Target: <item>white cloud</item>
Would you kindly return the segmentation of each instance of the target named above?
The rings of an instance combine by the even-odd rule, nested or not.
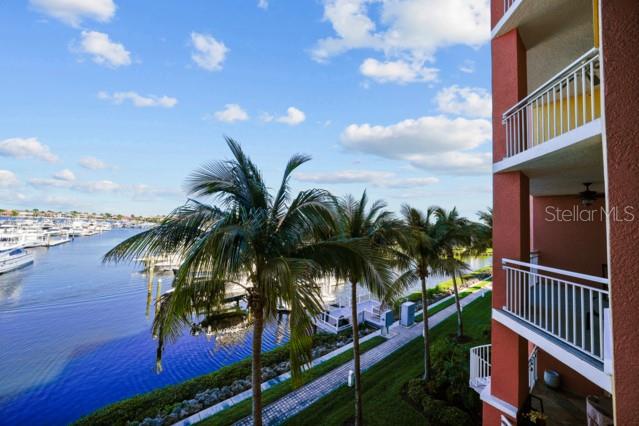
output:
[[[7,188],[17,186],[19,185],[19,181],[16,175],[12,172],[8,170],[0,170],[0,188]]]
[[[363,170],[343,170],[339,171],[315,173],[310,173],[300,172],[295,175],[296,180],[306,182],[325,184],[368,183],[375,187],[390,188],[398,188],[419,187],[436,183],[440,181],[435,177],[423,177],[401,178],[392,172]]]
[[[287,124],[291,126],[295,126],[305,121],[306,117],[304,112],[294,107],[289,107],[287,110],[287,114],[283,116],[277,117],[277,121],[281,123]]]
[[[152,187],[148,185],[144,184],[136,184],[131,187],[133,194],[133,199],[140,201],[144,200],[147,201],[156,200],[160,198],[176,198],[185,196],[184,192],[178,189],[170,188],[162,188]]]
[[[468,152],[491,140],[491,125],[488,120],[482,119],[450,118],[441,116],[426,116],[415,119],[409,119],[387,126],[364,124],[351,124],[341,134],[341,144],[348,149],[371,154],[386,158],[408,161],[412,166],[432,171],[448,172],[456,174],[479,173],[489,162],[489,158],[484,153]]]
[[[45,178],[33,178],[29,180],[29,184],[37,188],[47,187],[64,188],[76,191],[88,193],[100,193],[126,191],[129,187],[107,180],[80,182],[76,182],[73,180],[65,180],[55,177],[51,179]]]
[[[191,34],[191,41],[195,49],[191,57],[196,64],[202,68],[209,71],[217,71],[222,69],[222,64],[227,54],[230,50],[222,43],[210,35],[193,32]]]
[[[91,55],[94,62],[98,64],[116,68],[122,66],[126,66],[131,64],[130,52],[125,48],[123,44],[111,41],[108,34],[95,31],[82,31],[80,44],[76,48],[79,52]]]
[[[432,155],[418,155],[408,159],[413,166],[434,172],[438,172],[459,175],[469,175],[484,174],[489,175],[492,162],[492,155],[488,152],[471,152],[456,151],[452,152],[448,152]]]
[[[75,175],[71,170],[67,169],[63,169],[55,173],[53,176],[56,179],[64,181],[71,182],[76,180],[76,176]]]
[[[69,188],[72,186],[72,182],[55,178],[29,178],[29,184],[35,187],[50,187]]]
[[[381,62],[372,58],[367,58],[360,66],[360,70],[361,74],[374,80],[380,83],[397,83],[402,84],[416,82],[427,82],[436,80],[438,71],[436,68],[430,68],[418,63],[409,63],[402,60]]]
[[[57,161],[58,157],[51,152],[49,147],[39,142],[37,138],[32,137],[30,138],[11,138],[0,141],[0,156],[7,156],[20,159],[33,158],[43,160],[52,163]]]
[[[68,175],[66,180],[59,176],[62,173],[56,173],[53,178],[35,178],[29,179],[29,184],[34,187],[39,188],[45,188],[49,187],[66,189],[72,191],[86,193],[116,193],[126,195],[130,195],[133,199],[149,201],[169,197],[174,198],[185,195],[180,189],[154,187],[144,184],[122,184],[108,180],[77,182],[74,175],[72,180]]]
[[[440,112],[458,115],[489,118],[492,113],[492,99],[491,95],[486,89],[466,87],[461,87],[455,85],[439,90],[436,96],[436,101]]]
[[[365,183],[375,181],[381,181],[393,177],[395,174],[391,172],[363,170],[342,170],[342,171],[314,173],[302,172],[295,173],[296,180],[306,182],[329,184],[348,183]]]
[[[144,107],[155,107],[172,108],[179,102],[176,98],[167,96],[166,95],[160,96],[151,95],[143,96],[134,91],[120,92],[115,92],[111,94],[107,92],[102,91],[97,94],[99,99],[111,101],[115,104],[121,104],[126,101],[130,101],[134,106],[143,108]]]
[[[109,22],[113,17],[116,10],[116,6],[112,0],[30,0],[30,5],[37,10],[74,27],[78,27],[84,19],[92,19],[101,22]]]
[[[80,191],[93,193],[96,192],[113,192],[121,190],[125,188],[125,187],[117,183],[113,182],[109,180],[101,180],[99,181],[92,181],[83,183],[75,184],[72,188]]]
[[[240,105],[236,104],[226,104],[224,110],[218,111],[213,114],[214,118],[218,121],[224,122],[231,123],[238,121],[244,121],[249,119],[249,116],[246,111],[242,109]]]
[[[260,121],[265,122],[263,123],[268,123],[272,122],[275,118],[273,115],[265,112],[262,112],[259,117]]]
[[[265,10],[268,9],[268,4],[269,6],[268,0],[258,0],[258,7]]]
[[[459,70],[462,72],[470,74],[474,72],[475,70],[475,62],[471,60],[465,60],[463,64],[459,66]]]
[[[111,168],[111,166],[104,162],[96,158],[91,156],[87,156],[80,159],[79,161],[79,165],[87,169],[94,170],[100,170],[104,169]]]
[[[336,35],[319,40],[311,52],[313,58],[320,62],[351,49],[366,48],[382,51],[387,55],[396,56],[408,53],[413,59],[424,59],[431,58],[439,48],[460,44],[476,47],[490,40],[490,15],[489,0],[345,0],[324,0],[324,20],[330,22]],[[374,20],[369,5],[374,5],[375,16],[379,15],[378,23]]]

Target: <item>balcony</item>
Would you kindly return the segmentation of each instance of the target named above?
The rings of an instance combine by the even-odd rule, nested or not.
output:
[[[591,381],[609,392],[611,386],[610,369],[610,338],[608,279],[504,258],[502,264],[506,274],[506,302],[502,309],[493,310],[493,318],[512,329],[565,364],[571,366]]]
[[[524,153],[535,151],[536,156],[546,154],[551,150],[564,148],[572,144],[601,133],[600,119],[600,57],[598,49],[592,49],[578,59],[504,113],[502,121],[506,132],[506,159],[521,157],[512,163],[530,159],[530,155],[524,157]]]
[[[491,374],[491,344],[484,345],[470,348],[469,382],[469,386],[474,390],[480,394],[490,384]]]

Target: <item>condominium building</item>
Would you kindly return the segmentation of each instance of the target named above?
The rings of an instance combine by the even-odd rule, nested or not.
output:
[[[639,0],[492,0],[493,180],[494,202],[494,280],[491,345],[471,349],[471,384],[481,395],[484,425],[517,424],[531,407],[540,411],[542,403],[548,424],[586,424],[586,417],[601,424],[614,419],[615,425],[639,425]]]

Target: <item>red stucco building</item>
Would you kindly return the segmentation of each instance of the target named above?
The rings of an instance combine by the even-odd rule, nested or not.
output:
[[[471,385],[481,394],[484,425],[516,424],[529,403],[531,394],[542,399],[549,424],[586,424],[586,399],[592,395],[599,397],[598,410],[613,417],[615,425],[639,425],[639,0],[492,0],[493,175],[494,207],[494,282],[491,345],[471,350]],[[546,371],[559,373],[559,388],[553,389],[543,384]],[[533,397],[532,407],[540,405]]]

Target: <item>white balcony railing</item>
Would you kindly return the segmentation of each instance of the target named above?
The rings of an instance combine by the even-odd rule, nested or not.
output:
[[[506,133],[506,157],[510,157],[577,128],[600,117],[599,89],[600,85],[600,62],[598,49],[593,48],[551,79],[508,110],[502,115]]]
[[[336,334],[351,327],[351,322],[350,318],[342,316],[338,317],[325,312],[315,317],[315,324],[321,329],[328,332]]]
[[[505,15],[508,10],[517,0],[505,0],[503,1],[504,5],[504,13]]]
[[[469,382],[469,386],[479,393],[490,383],[491,373],[491,344],[471,348],[470,351]]]
[[[562,341],[600,362],[604,360],[604,321],[603,310],[609,306],[608,285],[607,279],[503,258],[502,263],[506,273],[506,303],[504,310]]]

